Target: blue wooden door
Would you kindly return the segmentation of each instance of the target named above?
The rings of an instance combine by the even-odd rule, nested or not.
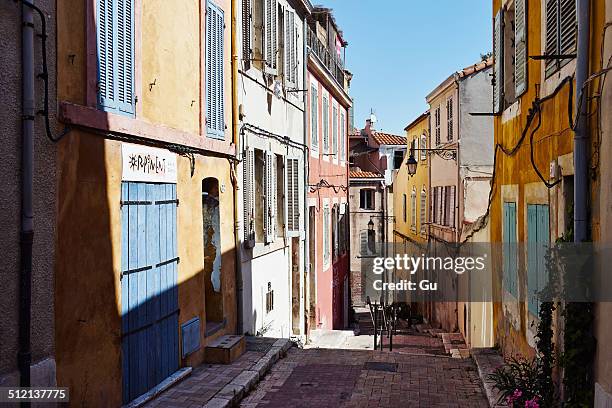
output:
[[[178,369],[178,314],[176,216],[177,201],[175,184],[163,184],[124,182],[122,186],[121,210],[122,220],[122,263],[121,286],[122,338],[123,402],[127,403],[155,386]]]

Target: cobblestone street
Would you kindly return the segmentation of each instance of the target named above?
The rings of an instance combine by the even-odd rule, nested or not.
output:
[[[445,356],[425,354],[411,354],[385,351],[328,349],[300,349],[292,348],[286,358],[277,362],[270,372],[261,382],[242,402],[241,406],[246,408],[265,407],[455,407],[489,407],[475,365],[471,359],[458,359]]]

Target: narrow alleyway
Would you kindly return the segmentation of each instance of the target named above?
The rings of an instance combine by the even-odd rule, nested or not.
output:
[[[343,332],[318,334],[314,341],[323,340],[320,344],[313,344],[303,349],[292,348],[285,358],[276,363],[270,372],[248,396],[242,400],[241,406],[249,408],[262,407],[458,407],[489,407],[474,362],[469,358],[452,358],[446,350],[442,338],[404,327],[394,339],[393,351],[372,350],[372,339],[368,320],[358,314],[360,336],[351,336]],[[332,340],[334,336],[342,342]]]

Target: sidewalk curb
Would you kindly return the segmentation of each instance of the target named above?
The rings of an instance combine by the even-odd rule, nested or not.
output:
[[[202,408],[229,408],[237,406],[242,399],[253,389],[279,359],[284,357],[289,349],[293,346],[289,339],[278,339],[272,346],[268,352],[247,370],[243,371],[228,384],[214,395]]]
[[[494,384],[486,378],[498,367],[504,364],[503,357],[495,350],[491,348],[476,348],[471,350],[471,354],[474,361],[476,363],[478,374],[481,380],[490,407],[496,408],[503,407],[507,407],[507,405],[498,404],[499,396],[499,392],[494,388]]]

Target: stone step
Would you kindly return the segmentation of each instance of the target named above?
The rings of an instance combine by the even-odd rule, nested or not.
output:
[[[230,364],[233,362],[245,352],[246,346],[245,336],[241,335],[225,335],[216,339],[205,348],[205,362],[212,364]]]

